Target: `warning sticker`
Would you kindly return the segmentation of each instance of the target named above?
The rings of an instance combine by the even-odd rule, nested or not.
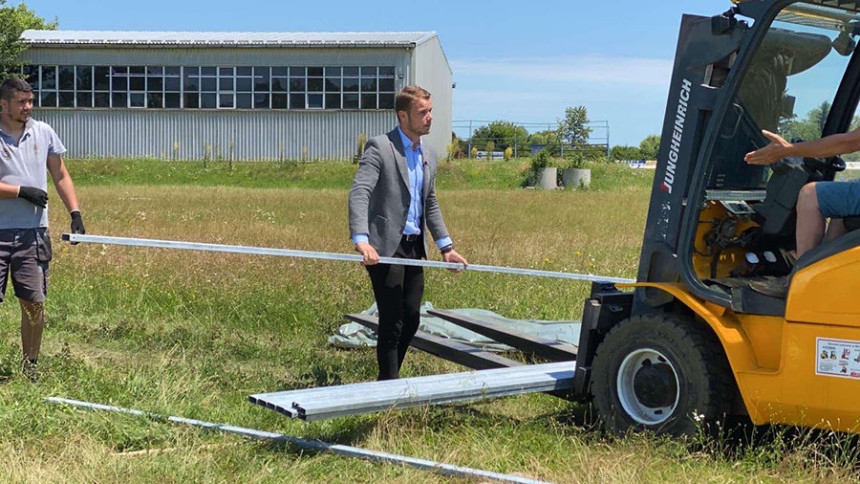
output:
[[[860,380],[860,341],[838,340],[817,338],[816,343],[816,374],[821,375],[841,377],[846,378]]]

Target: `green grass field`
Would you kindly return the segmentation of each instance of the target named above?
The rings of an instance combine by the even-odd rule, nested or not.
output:
[[[408,410],[313,423],[296,422],[246,402],[250,393],[372,380],[376,371],[373,351],[343,351],[325,344],[346,313],[366,309],[373,301],[364,269],[347,263],[58,243],[69,221],[52,195],[51,223],[56,240],[39,385],[30,384],[18,372],[20,352],[18,307],[10,301],[0,306],[0,460],[0,482],[163,483],[210,482],[450,482],[449,478],[414,470],[274,446],[123,415],[84,412],[42,402],[43,397],[60,396],[272,431],[558,482],[841,482],[855,478],[853,444],[844,438],[780,429],[762,430],[756,444],[733,450],[727,442],[702,439],[686,443],[650,436],[613,440],[595,428],[589,408],[541,394],[471,404]],[[149,161],[70,161],[89,233],[340,252],[350,252],[346,219],[346,192],[356,167],[350,164],[236,164],[231,172],[224,164],[169,163]],[[652,174],[608,166],[595,168],[593,190],[545,192],[520,189],[522,163],[453,162],[440,164],[439,195],[447,223],[461,252],[470,262],[635,277]],[[518,318],[579,319],[588,283],[485,274],[428,270],[426,299],[439,308],[480,307]],[[408,376],[463,370],[419,352],[409,352],[403,373]]]

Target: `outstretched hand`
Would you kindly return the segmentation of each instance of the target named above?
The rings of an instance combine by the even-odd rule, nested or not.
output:
[[[760,149],[747,153],[744,159],[748,164],[755,165],[770,165],[786,157],[787,151],[793,145],[778,135],[763,129],[762,134],[771,141],[768,145]]]

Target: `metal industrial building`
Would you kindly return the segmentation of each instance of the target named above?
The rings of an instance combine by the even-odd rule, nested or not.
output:
[[[73,157],[150,157],[172,159],[296,160],[350,159],[356,152],[358,136],[382,134],[397,125],[393,109],[395,92],[408,84],[418,84],[430,91],[434,105],[434,127],[425,140],[443,156],[451,135],[452,72],[435,32],[333,33],[122,32],[100,31],[48,31],[26,30],[21,37],[30,46],[25,53],[25,75],[37,92],[36,118],[52,124]]]

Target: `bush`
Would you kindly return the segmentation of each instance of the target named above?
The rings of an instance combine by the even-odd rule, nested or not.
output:
[[[513,150],[511,147],[507,147],[504,151],[504,159],[507,160],[511,160],[513,157]]]
[[[532,156],[529,169],[526,173],[527,177],[524,184],[528,185],[536,183],[540,171],[545,168],[555,167],[559,167],[559,160],[551,156],[548,149],[541,150],[533,156]]]
[[[487,159],[488,161],[492,161],[493,157],[493,153],[495,150],[495,144],[493,141],[489,141],[486,145],[486,153]]]
[[[459,158],[460,148],[459,149],[460,143],[456,139],[449,143],[446,148],[447,154],[447,161],[450,161],[455,158]]]
[[[567,168],[572,169],[582,169],[587,168],[588,164],[584,154],[580,151],[573,151],[567,158]]]
[[[365,145],[367,141],[367,137],[365,133],[360,133],[357,138],[356,144],[357,148],[356,154],[353,158],[353,163],[356,164],[358,163],[363,155]]]

